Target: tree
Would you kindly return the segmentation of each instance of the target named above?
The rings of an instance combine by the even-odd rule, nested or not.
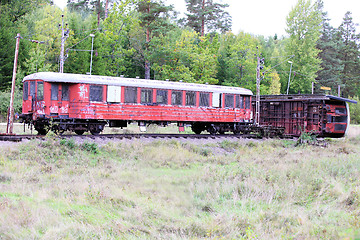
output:
[[[150,79],[150,63],[148,58],[149,52],[149,45],[151,40],[153,36],[157,36],[160,34],[164,34],[168,31],[174,26],[169,22],[170,14],[171,10],[172,12],[173,7],[172,5],[168,6],[164,5],[163,0],[142,0],[137,3],[137,10],[140,14],[139,18],[140,20],[140,25],[145,31],[145,41],[143,45],[145,50],[142,54],[144,58],[145,66],[144,64],[145,72],[145,79]],[[139,52],[141,50],[138,48]]]
[[[277,72],[275,71],[273,71],[269,74],[271,79],[270,83],[269,90],[268,94],[275,95],[281,94],[280,93],[281,86],[280,79],[280,78]]]
[[[11,85],[12,74],[13,70],[14,57],[15,47],[15,38],[18,32],[22,37],[29,36],[28,30],[26,23],[25,17],[30,13],[35,10],[39,8],[42,4],[46,4],[49,2],[45,0],[8,0],[6,1],[0,1],[0,45],[1,49],[0,54],[0,90],[8,89]],[[28,56],[30,41],[21,41],[20,46],[19,52],[18,63],[19,68],[23,67],[25,60]]]
[[[58,67],[60,51],[61,39],[61,32],[58,27],[58,25],[61,21],[61,16],[64,15],[64,23],[68,23],[68,16],[69,16],[67,12],[62,12],[62,10],[55,6],[46,5],[42,8],[35,11],[30,15],[28,21],[34,22],[31,27],[31,31],[33,32],[32,38],[45,42],[44,47],[40,49],[46,56],[46,63],[51,64],[51,71],[58,71]],[[72,42],[73,37],[73,32],[70,31],[70,36],[67,41],[65,47],[66,49]]]
[[[261,36],[258,36],[261,46],[262,51],[262,55],[265,60],[266,66],[270,66],[276,71],[276,75],[278,75],[280,83],[280,93],[286,93],[290,70],[290,66],[289,61],[293,61],[293,56],[286,53],[285,48],[286,42],[288,39],[283,37],[279,39],[276,34],[274,37],[265,38]],[[269,94],[274,94],[271,89],[272,89],[272,84],[275,84],[277,87],[277,83],[273,83],[272,81],[277,81],[273,72],[268,70],[264,70],[266,71],[265,78],[269,75],[270,79]],[[294,76],[292,73],[292,77]]]
[[[341,43],[340,48],[341,55],[340,56],[343,68],[340,74],[340,78],[342,81],[343,86],[342,91],[343,95],[347,97],[350,96],[359,95],[360,93],[359,85],[360,77],[360,69],[359,54],[360,56],[358,41],[359,43],[360,38],[358,34],[356,34],[356,25],[352,22],[351,12],[347,12],[344,17],[343,21],[338,30],[338,42]]]
[[[96,66],[94,70],[97,74],[104,75],[115,76],[126,75],[127,69],[132,67],[132,60],[129,58],[135,53],[135,49],[130,46],[130,31],[140,28],[138,24],[139,20],[135,15],[132,9],[132,1],[128,0],[119,4],[115,4],[104,21],[103,26],[103,31],[96,35],[97,41],[97,45],[95,45],[98,49],[99,56],[97,58]]]
[[[151,46],[153,49],[151,57],[153,64],[153,68],[156,72],[157,78],[162,79],[168,79],[177,81],[181,80],[187,82],[216,84],[217,82],[216,76],[217,68],[218,36],[214,36],[211,40],[211,36],[200,37],[199,34],[192,30],[176,28],[165,36],[154,37]]]
[[[95,16],[90,14],[90,12],[86,11],[82,13],[76,10],[77,11],[66,11],[66,18],[70,31],[70,35],[66,42],[65,53],[67,57],[64,66],[64,72],[86,74],[90,69],[90,62],[92,37],[90,37],[90,34],[95,33],[96,25],[96,20]],[[96,35],[94,42],[98,40]],[[95,58],[96,52],[93,54],[93,58]],[[59,52],[59,49],[56,51]]]
[[[321,35],[317,43],[317,48],[321,51],[318,56],[321,60],[321,69],[318,71],[316,81],[322,86],[331,87],[332,91],[336,91],[339,84],[341,84],[340,73],[343,68],[342,62],[340,58],[341,52],[342,41],[337,36],[337,31],[330,25],[329,20],[327,16],[327,12],[324,12],[323,7],[323,0],[318,0],[318,10],[322,15],[321,29],[320,31]]]
[[[256,90],[256,77],[257,61],[254,55],[258,53],[257,48],[259,45],[259,41],[253,36],[249,34],[242,32],[237,35],[229,32],[221,36],[220,43],[218,59],[219,63],[218,70],[218,75],[219,83],[223,85],[236,86],[241,87],[248,88],[252,90]],[[261,52],[261,49],[258,50]]]
[[[286,48],[288,55],[294,55],[293,62],[293,70],[296,75],[291,82],[290,88],[290,92],[294,93],[298,92],[305,93],[311,93],[311,83],[315,81],[316,74],[320,69],[321,60],[318,56],[320,50],[316,49],[316,44],[320,36],[320,28],[321,18],[320,14],[317,10],[317,4],[311,5],[311,0],[299,0],[297,4],[288,15],[287,20],[287,32],[290,36],[286,44]]]
[[[187,19],[186,25],[192,28],[202,36],[205,34],[205,27],[208,32],[220,30],[223,33],[230,30],[232,25],[232,20],[230,14],[223,9],[229,6],[228,4],[224,4],[216,3],[212,0],[186,0],[187,10],[190,13],[186,13]]]

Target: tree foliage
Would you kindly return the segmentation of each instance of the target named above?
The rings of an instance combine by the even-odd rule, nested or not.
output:
[[[186,26],[187,26],[193,29],[197,32],[202,36],[204,36],[205,32],[219,31],[223,33],[230,30],[232,25],[232,21],[231,17],[227,11],[224,9],[230,5],[217,3],[212,0],[185,0],[187,8],[188,13],[186,13]]]
[[[347,12],[344,17],[342,23],[339,27],[338,32],[338,42],[341,43],[339,51],[340,51],[340,59],[342,67],[340,73],[340,77],[342,85],[343,90],[342,91],[344,96],[352,96],[360,94],[359,84],[360,78],[359,46],[360,36],[356,32],[356,28],[355,24],[352,19],[351,12]]]
[[[152,44],[152,48],[154,49],[158,48],[157,51],[153,51],[152,59],[154,66],[153,66],[158,78],[162,79],[181,80],[187,82],[205,83],[216,84],[217,82],[216,75],[217,69],[218,35],[211,39],[210,36],[204,37],[200,37],[196,31],[175,29],[164,37],[154,38]]]
[[[144,57],[145,79],[150,79],[150,69],[149,54],[150,56],[149,49],[149,44],[151,40],[154,36],[158,36],[160,34],[165,35],[167,31],[173,27],[169,20],[173,6],[166,6],[162,0],[142,0],[137,3],[137,10],[140,15],[139,16],[140,21],[140,25],[145,31],[145,42],[143,46],[144,51],[143,56]],[[137,49],[140,50],[140,48]]]
[[[325,86],[331,88],[333,93],[337,90],[337,86],[341,83],[341,79],[340,74],[342,67],[343,69],[341,58],[340,60],[342,42],[339,38],[336,29],[330,25],[329,20],[327,16],[327,12],[324,11],[323,1],[320,0],[317,2],[318,6],[318,10],[322,15],[322,20],[321,24],[320,37],[317,43],[317,48],[320,50],[319,57],[322,61],[321,64],[321,68],[316,75],[318,75],[316,79],[320,86]]]
[[[289,55],[294,55],[293,62],[293,70],[296,75],[291,82],[290,88],[290,92],[294,93],[298,92],[305,93],[310,93],[311,89],[312,83],[316,77],[317,72],[320,70],[320,66],[321,60],[318,56],[320,51],[315,47],[320,36],[320,28],[321,18],[320,14],[317,10],[317,4],[312,5],[310,0],[299,0],[297,4],[288,15],[287,20],[287,32],[290,36],[287,42],[286,49]]]
[[[360,94],[359,37],[350,12],[346,13],[342,25],[335,27],[331,26],[322,0],[312,4],[310,0],[300,0],[287,17],[287,32],[290,36],[274,37],[255,36],[244,32],[236,34],[230,33],[231,19],[226,10],[227,4],[216,3],[215,0],[185,0],[187,7],[186,24],[180,24],[172,6],[167,6],[163,0],[69,0],[66,10],[60,9],[47,0],[8,0],[0,2],[0,91],[8,90],[11,84],[16,33],[21,33],[17,80],[17,84],[21,88],[21,80],[25,75],[39,71],[58,71],[58,66],[60,51],[61,31],[58,25],[61,21],[62,13],[70,35],[66,40],[64,72],[85,74],[90,71],[91,48],[93,49],[92,60],[92,74],[162,79],[166,80],[216,84],[244,87],[256,91],[257,56],[265,59],[261,72],[261,94],[285,94],[290,76],[290,93],[310,93],[312,81],[316,83],[315,93],[321,93],[320,85],[333,88],[332,94],[336,94],[337,85],[341,85],[343,97],[355,97]],[[45,44],[37,44],[41,40]]]

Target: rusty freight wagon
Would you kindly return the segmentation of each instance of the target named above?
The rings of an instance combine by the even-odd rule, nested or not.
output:
[[[350,121],[348,102],[356,103],[356,101],[344,98],[328,95],[262,95],[260,101],[260,126],[271,126],[279,128],[284,128],[284,135],[300,136],[302,132],[311,132],[320,136],[327,137],[342,137],[346,134]]]

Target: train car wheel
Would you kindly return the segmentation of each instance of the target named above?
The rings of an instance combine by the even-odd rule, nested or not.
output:
[[[191,130],[196,134],[202,134],[200,133],[204,130],[204,126],[200,124],[194,123],[193,123],[191,127]]]
[[[34,129],[38,131],[38,135],[46,135],[48,131],[47,129],[43,128],[36,128]]]
[[[215,135],[217,132],[217,130],[213,124],[209,125],[211,126],[208,126],[207,130],[210,134],[211,135]]]
[[[90,133],[93,135],[99,135],[101,131],[102,130],[96,129],[92,129],[94,130],[90,130]]]
[[[198,128],[194,127],[191,127],[192,131],[196,134],[201,134],[202,130]]]
[[[83,135],[85,131],[83,130],[75,130],[74,132],[78,135]]]
[[[236,135],[240,135],[241,131],[240,133],[240,130],[233,130],[233,133]]]

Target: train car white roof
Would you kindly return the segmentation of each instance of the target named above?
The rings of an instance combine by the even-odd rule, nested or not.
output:
[[[148,88],[166,89],[177,90],[198,91],[207,92],[222,93],[226,93],[246,95],[253,95],[251,91],[247,89],[238,87],[232,87],[215,85],[178,82],[168,81],[150,80],[134,78],[114,77],[91,75],[75,74],[67,73],[45,72],[40,72],[38,73],[30,74],[23,79],[23,81],[32,80],[42,80],[46,82],[74,83],[97,84],[103,85],[122,86],[126,86]]]

